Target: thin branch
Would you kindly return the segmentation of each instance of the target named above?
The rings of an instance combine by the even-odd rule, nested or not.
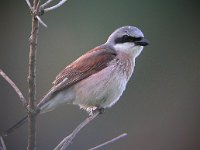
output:
[[[48,0],[48,1],[41,5],[40,8],[42,9],[50,4],[53,0]]]
[[[0,136],[0,139],[2,147],[0,147],[0,149],[5,150],[7,150],[5,143],[2,136]]]
[[[117,140],[121,140],[120,139],[125,137],[126,135],[127,137],[127,133],[124,133],[106,142],[94,147],[89,149],[90,150],[95,150],[100,148],[111,143],[113,143],[117,141]]]
[[[39,6],[40,0],[34,0],[33,3],[32,23],[32,27],[30,39],[30,43],[29,58],[29,73],[28,78],[29,96],[29,100],[28,105],[30,110],[28,114],[28,145],[27,149],[30,150],[35,150],[36,148],[36,117],[32,111],[32,110],[35,111],[36,107],[36,60],[37,44],[38,34],[39,22],[37,18],[36,17],[38,14],[39,10]]]
[[[41,24],[42,25],[47,28],[48,27],[41,19],[38,15],[36,17]]]
[[[71,134],[69,135],[62,140],[53,150],[61,150],[61,149],[64,144],[70,137],[71,136],[73,135]]]
[[[12,87],[15,91],[19,97],[22,104],[26,107],[27,105],[27,101],[24,97],[22,93],[12,80],[0,69],[0,74]]]
[[[44,13],[51,11],[55,9],[56,9],[61,6],[66,2],[68,1],[66,0],[61,0],[59,3],[51,7],[47,8],[44,9],[43,12]]]
[[[26,2],[32,12],[32,7],[30,1],[28,0],[26,0]]]
[[[101,113],[100,112],[99,110],[96,110],[93,115],[92,115],[87,118],[80,124],[75,128],[71,134],[63,139],[54,149],[55,150],[65,150],[72,142],[72,141],[75,137],[80,131],[80,130],[88,124]]]
[[[48,0],[48,1],[41,5],[38,10],[39,10],[38,16],[37,14],[36,17],[41,24],[45,27],[47,27],[47,25],[43,22],[39,16],[41,16],[45,13],[52,10],[56,9],[61,6],[66,2],[68,1],[66,0],[59,0],[61,1],[57,4],[51,7],[47,8],[44,8],[49,5],[53,0]]]

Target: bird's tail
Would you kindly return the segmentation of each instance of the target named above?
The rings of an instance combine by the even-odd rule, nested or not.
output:
[[[28,117],[28,115],[27,115],[24,117],[19,121],[7,130],[3,132],[2,136],[5,136],[3,137],[7,136],[15,130],[21,126],[27,121]]]

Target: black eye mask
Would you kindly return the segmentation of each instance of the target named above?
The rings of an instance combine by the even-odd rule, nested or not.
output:
[[[127,35],[123,35],[123,36],[116,39],[115,42],[116,44],[123,43],[132,42],[141,41],[142,39],[142,37],[134,37]]]

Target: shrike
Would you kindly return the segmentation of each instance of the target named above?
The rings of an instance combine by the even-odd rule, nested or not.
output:
[[[94,110],[99,109],[109,108],[117,102],[124,91],[128,82],[130,78],[133,73],[135,64],[135,60],[139,55],[142,51],[144,46],[147,46],[149,43],[144,37],[143,33],[138,28],[131,26],[125,26],[120,28],[119,28],[113,32],[105,43],[89,51],[73,62],[61,71],[57,76],[53,83],[53,86],[47,94],[40,101],[37,106],[38,110],[38,114],[44,113],[52,110],[61,104],[66,103],[78,105],[83,109],[90,113]],[[5,132],[5,134],[12,132],[16,128],[22,125],[27,119],[25,116],[22,120]]]

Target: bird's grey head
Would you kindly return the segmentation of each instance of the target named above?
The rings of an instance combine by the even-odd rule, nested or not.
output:
[[[135,58],[140,54],[143,49],[143,47],[148,45],[149,44],[147,40],[144,37],[143,33],[137,28],[133,26],[123,26],[123,27],[116,29],[109,37],[106,43],[112,46],[117,51],[122,51],[130,55],[134,58]]]

